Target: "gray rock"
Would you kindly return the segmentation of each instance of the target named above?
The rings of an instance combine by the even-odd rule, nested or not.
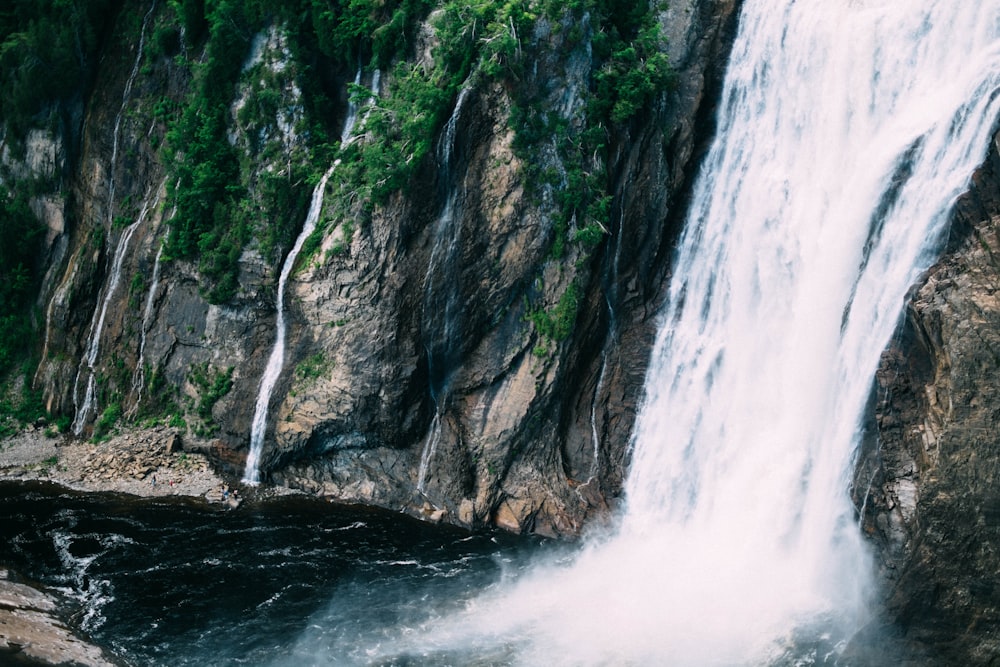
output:
[[[39,590],[9,580],[7,571],[0,571],[0,662],[17,659],[17,664],[53,665],[72,665],[76,667],[114,667],[101,649],[77,637],[58,616],[58,607],[55,598]]]

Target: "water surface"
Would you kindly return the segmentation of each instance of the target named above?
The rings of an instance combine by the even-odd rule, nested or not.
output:
[[[173,665],[445,664],[447,657],[406,655],[405,638],[430,621],[460,609],[471,599],[526,568],[533,555],[557,547],[500,533],[472,533],[451,527],[428,525],[399,514],[363,508],[337,506],[313,499],[290,497],[228,511],[185,500],[141,499],[110,495],[85,495],[42,484],[0,483],[0,565],[62,593],[68,600],[74,626],[133,665]]]

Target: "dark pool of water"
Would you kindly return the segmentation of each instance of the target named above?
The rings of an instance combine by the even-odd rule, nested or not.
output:
[[[0,564],[66,597],[75,627],[132,665],[198,665],[409,664],[422,661],[419,656],[385,658],[382,648],[431,618],[450,613],[507,575],[526,569],[536,553],[555,547],[494,532],[471,533],[449,527],[432,526],[398,514],[361,508],[341,507],[312,499],[288,497],[226,511],[182,500],[143,500],[113,495],[85,495],[38,484],[0,483]]]

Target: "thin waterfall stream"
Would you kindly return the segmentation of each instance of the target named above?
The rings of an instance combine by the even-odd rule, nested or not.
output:
[[[266,432],[268,411],[271,396],[284,365],[286,330],[286,322],[284,304],[284,293],[299,253],[306,239],[314,231],[321,211],[327,181],[333,170],[332,166],[323,176],[313,191],[309,210],[303,227],[291,250],[286,257],[278,280],[276,308],[277,312],[276,337],[260,384],[252,422],[250,449],[247,459],[243,482],[249,484],[258,484],[260,480],[260,457]]]
[[[427,358],[430,394],[435,408],[435,413],[422,450],[418,471],[417,491],[424,495],[431,463],[442,435],[442,415],[447,401],[448,379],[457,359],[457,336],[455,328],[461,309],[457,268],[460,263],[461,241],[461,220],[457,212],[457,192],[451,180],[458,122],[470,89],[466,87],[459,92],[453,112],[446,123],[437,147],[437,160],[446,192],[444,205],[434,228],[432,250],[425,275],[422,323],[421,327]]]
[[[276,324],[277,334],[259,388],[251,426],[250,447],[242,480],[246,484],[255,485],[260,483],[260,461],[267,429],[267,422],[271,396],[284,365],[286,329],[284,294],[296,260],[306,240],[315,230],[322,208],[327,181],[340,161],[334,163],[323,176],[313,191],[309,209],[303,227],[284,262],[279,277],[276,302],[277,318]],[[350,102],[341,137],[341,146],[345,145],[352,139],[359,110],[357,104]],[[373,94],[377,94],[380,72],[373,74]],[[356,85],[360,85],[361,71],[360,67],[354,80]]]
[[[81,377],[85,371],[88,377],[83,402],[78,405],[72,428],[75,435],[80,435],[95,408],[96,392],[96,367],[100,344],[108,309],[118,290],[130,242],[136,231],[146,219],[150,210],[155,210],[159,203],[160,189],[157,189],[156,197],[150,205],[147,197],[137,218],[122,233],[113,256],[111,268],[111,278],[95,313],[97,316],[84,358],[76,377],[74,396],[76,398]]]
[[[80,436],[93,408],[96,390],[95,366],[107,308],[119,281],[125,253],[132,236],[148,211],[148,201],[145,201],[137,219],[123,231],[113,255],[111,266],[111,278],[104,294],[98,303],[91,321],[87,349],[76,375],[74,383],[73,398],[76,412],[72,426],[73,434]],[[121,105],[115,119],[112,134],[112,152],[108,167],[107,225],[109,240],[114,227],[115,171],[117,164],[122,121],[143,57],[147,27],[157,4],[154,0],[143,18],[135,59],[123,89]],[[47,309],[44,354],[48,355],[48,341],[51,324],[52,309],[55,299],[62,296],[61,290],[56,290]],[[87,376],[86,387],[82,404],[79,399],[80,381],[85,372]]]
[[[624,501],[611,526],[597,526],[578,544],[521,540],[510,535],[434,526],[394,513],[297,497],[247,501],[237,512],[170,500],[140,501],[17,483],[0,485],[1,559],[5,567],[68,597],[82,631],[135,665],[500,665],[535,666],[690,665],[699,667],[886,664],[853,660],[853,640],[878,615],[882,593],[848,493],[879,358],[898,326],[908,290],[934,262],[946,238],[952,207],[982,163],[1000,116],[1000,0],[960,3],[949,0],[745,0],[717,111],[717,134],[702,161],[676,248],[632,441]],[[419,464],[418,487],[434,487],[434,449],[443,436],[449,376],[460,352],[451,336],[463,314],[456,266],[459,177],[451,174],[427,243],[422,326],[435,412]],[[258,482],[269,408],[285,357],[285,295],[299,249],[318,218],[331,168],[317,186],[303,230],[281,267],[277,298],[277,334],[258,396],[245,481]],[[616,370],[613,339],[602,356],[583,440],[601,456],[601,397]],[[619,220],[608,269],[607,305],[612,339],[625,331],[627,310],[616,296],[624,219]],[[447,168],[454,159],[454,129],[445,126],[437,157]],[[120,237],[108,270],[124,255],[144,213]],[[155,275],[142,321],[148,327],[156,291]],[[342,142],[349,141],[357,110],[351,109]],[[102,294],[90,327],[100,330]]]

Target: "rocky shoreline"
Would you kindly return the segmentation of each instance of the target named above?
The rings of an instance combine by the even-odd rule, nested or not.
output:
[[[31,428],[0,442],[0,481],[48,481],[82,492],[121,493],[142,497],[187,497],[237,507],[240,503],[236,489],[231,494],[227,482],[213,470],[205,454],[183,450],[180,431],[167,427],[154,427],[120,435],[98,444],[57,435],[53,437],[41,428]],[[59,617],[59,601],[50,594],[13,580],[6,570],[0,569],[0,664],[43,665],[72,665],[86,667],[109,667],[113,665],[101,650],[76,636]]]
[[[30,428],[0,443],[0,481],[50,481],[78,491],[122,493],[143,497],[184,496],[221,502],[228,487],[226,481],[214,471],[205,455],[183,450],[180,430],[161,426],[125,433],[100,443],[76,440],[63,436],[52,437],[40,428]]]
[[[71,665],[81,667],[114,667],[102,649],[75,635],[59,617],[57,600],[52,596],[25,584],[14,581],[8,571],[0,569],[0,664],[33,665]]]

